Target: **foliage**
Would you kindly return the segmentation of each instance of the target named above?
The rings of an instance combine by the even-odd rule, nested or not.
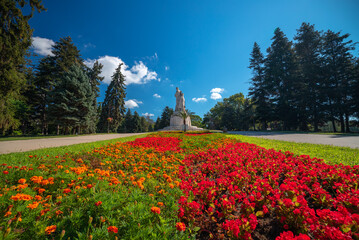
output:
[[[45,10],[40,0],[2,0],[0,3],[0,17],[1,21],[0,36],[0,70],[0,129],[3,135],[8,129],[12,128],[16,129],[19,124],[18,120],[15,117],[14,108],[10,105],[14,100],[18,100],[22,89],[23,89],[26,81],[25,78],[26,63],[25,58],[28,49],[31,45],[32,30],[28,22],[31,18],[35,9],[39,12]],[[24,15],[23,10],[26,5],[29,5],[31,9],[29,15]]]
[[[121,71],[121,67],[123,63],[120,63],[112,77],[112,80],[106,91],[104,102],[102,104],[102,111],[100,117],[99,123],[98,124],[98,128],[100,132],[116,132],[123,119],[125,112],[125,99],[126,95],[125,88],[126,90],[125,83],[125,78]],[[113,120],[110,125],[107,120],[110,116]]]

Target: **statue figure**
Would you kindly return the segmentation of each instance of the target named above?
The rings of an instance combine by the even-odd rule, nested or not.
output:
[[[177,86],[176,88],[176,94],[175,92],[176,102],[175,111],[181,112],[185,111],[185,102],[184,95],[182,91],[181,92]]]

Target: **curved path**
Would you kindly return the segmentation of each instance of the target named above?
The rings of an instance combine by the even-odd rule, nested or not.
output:
[[[269,132],[235,131],[231,131],[227,133],[249,136],[258,137],[269,139],[286,141],[304,143],[321,144],[338,146],[342,147],[359,148],[359,135],[343,135],[337,134],[339,135],[315,134],[309,134],[301,133],[303,134],[291,133]]]
[[[70,145],[84,143],[100,141],[126,137],[144,134],[142,133],[126,133],[122,134],[101,134],[70,137],[49,138],[37,139],[20,140],[8,141],[0,141],[0,154],[3,154],[15,152],[24,152],[37,149],[55,147]]]

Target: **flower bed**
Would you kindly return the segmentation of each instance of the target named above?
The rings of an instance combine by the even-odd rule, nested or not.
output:
[[[284,153],[265,149],[252,144],[236,143],[217,149],[213,149],[188,156],[184,160],[185,166],[180,167],[179,175],[182,180],[180,186],[184,193],[179,202],[179,218],[187,225],[199,228],[199,239],[316,239],[359,239],[359,199],[358,182],[359,166],[329,166],[319,159],[312,159],[308,156],[295,157],[289,152]]]
[[[198,134],[158,133],[130,142],[109,145],[78,154],[67,154],[63,156],[30,156],[16,164],[0,163],[2,177],[0,181],[0,236],[9,239],[183,239],[359,239],[359,199],[358,182],[359,166],[331,166],[318,159],[312,159],[308,156],[295,157],[290,153],[264,149],[252,144],[240,143],[217,134]]]

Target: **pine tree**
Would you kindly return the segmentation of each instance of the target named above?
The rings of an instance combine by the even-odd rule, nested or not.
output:
[[[132,132],[133,132],[134,127],[133,120],[133,116],[130,109],[129,108],[125,116],[124,121],[124,131],[125,133]]]
[[[251,85],[252,85],[249,90],[249,95],[252,99],[253,104],[257,107],[255,113],[256,117],[255,118],[262,122],[262,129],[267,129],[267,124],[272,118],[272,110],[270,104],[268,90],[268,86],[266,86],[265,75],[264,62],[264,58],[260,50],[259,46],[255,41],[251,55],[249,68],[252,69],[252,73],[253,75]]]
[[[352,114],[351,109],[351,90],[353,77],[352,73],[353,63],[353,55],[349,52],[355,48],[351,40],[346,40],[349,36],[349,34],[341,35],[340,31],[336,33],[329,30],[323,35],[323,52],[322,52],[325,65],[324,70],[326,82],[324,83],[325,87],[325,93],[327,101],[328,109],[333,125],[334,131],[336,131],[335,126],[335,120],[339,119],[342,132],[349,131],[349,116]]]
[[[141,124],[141,119],[138,113],[136,112],[138,111],[135,111],[132,119],[133,123],[133,127],[132,132],[136,133],[141,132],[142,127]]]
[[[354,73],[353,90],[353,112],[355,116],[359,119],[359,56],[356,60],[355,64]]]
[[[124,100],[126,96],[125,87],[125,80],[124,76],[121,72],[121,67],[123,63],[120,63],[113,76],[112,75],[112,80],[106,91],[105,99],[102,105],[102,110],[99,121],[98,125],[98,129],[102,132],[107,131],[108,121],[107,119],[111,118],[112,120],[110,127],[110,132],[117,132],[117,129],[123,119],[125,112],[125,102]]]
[[[296,99],[298,109],[300,125],[302,130],[308,130],[308,122],[310,121],[314,127],[314,131],[319,131],[318,125],[324,121],[323,104],[324,100],[321,94],[323,86],[323,70],[320,56],[321,52],[321,33],[315,30],[314,25],[310,25],[309,23],[302,23],[301,27],[297,31],[297,35],[293,38],[297,41],[295,44],[295,52],[297,57],[298,71],[298,80],[296,83],[297,94]]]
[[[265,62],[266,80],[266,85],[271,91],[271,97],[273,105],[274,103],[275,119],[283,122],[283,130],[288,130],[295,129],[297,124],[297,113],[295,107],[295,101],[294,97],[296,93],[295,83],[296,81],[295,77],[296,71],[295,57],[291,42],[287,38],[281,30],[277,28],[274,33],[273,41],[270,48],[267,51],[267,57]]]
[[[173,109],[168,107],[169,106],[166,106],[163,111],[161,117],[160,123],[159,125],[159,129],[162,129],[168,126],[170,126],[170,119],[173,113]]]
[[[28,22],[31,18],[35,9],[39,12],[45,10],[40,0],[2,0],[0,3],[0,21],[1,25],[0,32],[0,112],[0,132],[1,130],[3,135],[8,129],[17,127],[19,123],[15,116],[15,109],[12,103],[16,100],[20,98],[20,93],[25,85],[25,68],[26,63],[25,58],[27,51],[31,45],[32,30]],[[24,15],[22,9],[29,4],[31,9],[29,15]]]
[[[93,67],[87,69],[90,82],[93,93],[95,97],[93,103],[93,107],[96,108],[98,107],[97,100],[100,91],[99,86],[103,80],[105,78],[101,76],[100,75],[102,71],[103,65],[99,63],[96,61],[93,66]],[[90,125],[91,132],[96,132],[96,127],[98,122],[99,116],[100,116],[98,112],[93,112],[95,113],[91,115],[91,127]]]
[[[159,117],[158,116],[154,125],[154,130],[156,131],[160,129],[160,126],[161,118]]]
[[[32,95],[28,97],[31,99],[33,111],[34,116],[33,117],[35,121],[40,123],[41,127],[41,131],[42,135],[48,135],[48,106],[49,94],[53,89],[54,85],[53,78],[54,66],[54,62],[52,57],[47,56],[41,59],[35,73]]]
[[[61,80],[57,82],[53,91],[51,92],[50,97],[49,112],[53,119],[52,119],[56,124],[61,125],[65,128],[65,134],[69,133],[70,128],[75,132],[76,129],[79,134],[83,128],[88,131],[88,129],[91,124],[91,116],[96,110],[93,106],[93,100],[95,96],[91,88],[90,82],[87,75],[81,66],[77,65],[73,65],[67,72],[63,74]]]

